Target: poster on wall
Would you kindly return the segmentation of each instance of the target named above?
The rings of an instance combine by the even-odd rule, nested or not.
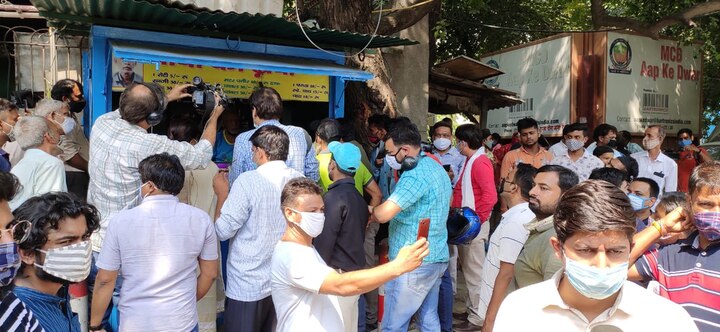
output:
[[[145,64],[113,58],[112,79],[113,91],[120,91],[133,82],[154,82],[159,84],[169,91],[174,86],[180,84],[191,83],[195,76],[199,76],[207,84],[220,84],[228,98],[249,98],[252,92],[260,86],[275,88],[285,101],[328,102],[329,98],[329,77],[325,76],[243,69],[205,66],[167,62],[161,62],[157,64]]]
[[[642,134],[649,125],[658,124],[664,126],[670,135],[674,135],[680,128],[689,128],[698,134],[701,110],[702,80],[702,56],[698,45],[686,45],[670,40],[654,40],[648,37],[608,32],[607,46],[606,115],[606,122],[615,126],[620,130],[626,130],[634,134]]]
[[[487,125],[491,132],[496,132],[506,138],[511,136],[516,130],[515,124],[520,118],[531,117],[538,121],[541,133],[547,136],[561,136],[563,126],[569,122],[570,114],[571,36],[563,37],[488,56],[481,59],[482,62],[499,69],[506,73],[493,79],[485,80],[484,84],[518,93],[524,103],[508,107],[488,111]]]

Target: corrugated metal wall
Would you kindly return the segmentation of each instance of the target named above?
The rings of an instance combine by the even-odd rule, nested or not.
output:
[[[226,12],[233,11],[239,13],[247,12],[253,14],[257,13],[264,14],[273,14],[279,17],[282,17],[283,0],[178,0],[177,2],[188,4],[192,4],[198,7],[204,7],[213,10],[220,10]]]

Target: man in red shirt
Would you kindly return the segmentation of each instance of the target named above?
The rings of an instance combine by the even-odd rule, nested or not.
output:
[[[677,136],[680,149],[679,153],[679,157],[677,161],[678,171],[678,191],[687,193],[689,180],[690,175],[695,167],[701,163],[711,161],[712,157],[708,154],[706,150],[696,146],[694,136],[691,130],[687,128],[679,129]]]
[[[467,306],[467,320],[453,327],[455,331],[479,331],[482,323],[478,314],[482,265],[485,258],[485,244],[488,239],[489,231],[489,225],[487,221],[497,200],[497,193],[494,180],[494,172],[492,163],[487,156],[483,143],[483,135],[481,129],[476,124],[466,124],[458,127],[455,132],[457,147],[460,153],[468,159],[459,174],[459,178],[454,188],[451,206],[455,208],[468,207],[476,212],[483,224],[480,233],[470,244],[458,246],[459,250],[459,257],[468,291]]]

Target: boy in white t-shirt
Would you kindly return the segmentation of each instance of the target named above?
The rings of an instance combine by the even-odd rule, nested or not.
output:
[[[321,233],[324,223],[322,189],[312,180],[305,178],[296,178],[286,183],[281,196],[281,204],[287,227],[282,239],[276,246],[272,259],[272,297],[277,315],[277,331],[342,331],[344,327],[337,296],[347,296],[363,294],[395,278],[420,266],[424,257],[428,255],[429,249],[426,239],[422,239],[402,249],[395,260],[375,268],[344,273],[340,274],[326,265],[312,245],[312,239]]]

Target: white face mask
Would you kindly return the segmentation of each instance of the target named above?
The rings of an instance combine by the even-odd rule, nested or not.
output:
[[[401,165],[396,159],[395,156],[387,155],[385,157],[385,161],[392,169],[396,170],[400,170],[402,166]]]
[[[150,182],[147,182],[143,184],[139,187],[138,194],[138,198],[141,203],[149,194],[142,195],[142,188]]]
[[[660,144],[660,140],[658,139],[648,139],[647,137],[643,139],[643,147],[647,150],[651,150],[658,146]]]
[[[439,150],[442,151],[447,150],[451,145],[451,140],[447,138],[438,138],[433,141],[433,143],[434,147]]]
[[[306,234],[313,238],[319,236],[322,232],[324,226],[325,218],[324,213],[320,212],[306,212],[298,211],[291,208],[289,209],[301,215],[301,219],[300,223],[296,223]]]
[[[58,248],[54,248],[47,251],[37,250],[45,254],[45,258],[43,266],[37,263],[33,264],[51,275],[73,283],[82,281],[87,278],[90,272],[92,249],[90,245],[90,241],[85,241],[78,243]]]

